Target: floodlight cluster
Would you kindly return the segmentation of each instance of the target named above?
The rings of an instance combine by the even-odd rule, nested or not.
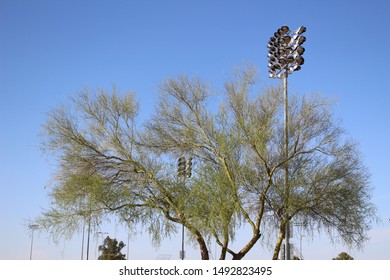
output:
[[[304,26],[299,27],[296,31],[290,32],[289,26],[283,26],[278,29],[270,39],[267,46],[269,50],[268,53],[268,63],[269,68],[270,78],[282,78],[284,74],[291,74],[292,72],[300,70],[304,62],[304,58],[302,56],[305,50],[301,45],[306,41],[306,37],[301,35],[307,30]]]
[[[189,157],[187,160],[186,158],[182,156],[183,157],[179,157],[178,162],[178,168],[177,172],[179,177],[181,177],[190,178],[192,175],[192,157]]]

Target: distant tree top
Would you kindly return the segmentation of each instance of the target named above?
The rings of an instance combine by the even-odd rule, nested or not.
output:
[[[341,252],[336,258],[332,258],[332,260],[354,260],[354,258],[345,252]]]
[[[124,260],[126,259],[126,255],[121,253],[120,251],[126,246],[123,242],[123,241],[118,242],[115,238],[113,239],[112,239],[108,236],[107,236],[104,241],[103,245],[100,245],[98,248],[99,252],[101,252],[101,254],[98,258],[98,260]]]

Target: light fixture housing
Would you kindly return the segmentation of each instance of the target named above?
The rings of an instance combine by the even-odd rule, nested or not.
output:
[[[297,29],[296,33],[299,35],[300,35],[305,32],[306,32],[306,27],[305,26],[301,26]]]
[[[301,47],[303,46],[298,46],[296,49],[296,53],[299,55],[301,55],[305,52],[305,48]]]
[[[300,26],[296,31],[290,31],[290,28],[286,25],[279,28],[269,40],[267,46],[269,50],[267,56],[269,57],[268,64],[270,74],[269,77],[272,78],[280,78],[285,77],[285,74],[291,74],[292,72],[300,70],[302,65],[304,64],[304,59],[301,55],[305,52],[305,48],[301,46],[306,40],[306,37],[301,35],[306,31],[306,27]]]

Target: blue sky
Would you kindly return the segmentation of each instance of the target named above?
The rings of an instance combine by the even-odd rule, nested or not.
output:
[[[373,200],[378,208],[378,214],[382,220],[370,233],[371,239],[363,251],[352,251],[351,255],[361,259],[390,259],[390,184],[388,179],[390,151],[390,98],[389,89],[390,38],[386,29],[389,24],[390,4],[385,0],[357,1],[252,1],[248,0],[206,1],[42,1],[0,0],[0,125],[1,129],[0,186],[0,259],[28,259],[31,234],[26,228],[26,221],[37,216],[50,202],[47,196],[52,165],[39,150],[39,132],[48,111],[84,87],[109,89],[114,84],[122,91],[135,91],[141,102],[142,115],[146,116],[153,110],[159,85],[167,78],[183,74],[197,75],[213,83],[216,89],[221,89],[223,81],[228,78],[234,66],[249,62],[258,68],[263,85],[267,86],[279,82],[268,78],[267,67],[267,41],[280,25],[288,24],[292,30],[302,25],[307,27],[303,69],[289,77],[289,90],[292,95],[314,92],[337,99],[336,112],[348,134],[359,142],[364,161],[372,175],[371,182],[375,189]],[[80,259],[81,236],[55,245],[42,233],[35,236],[34,257],[44,259]],[[130,241],[131,259],[155,259],[158,254],[167,254],[176,259],[180,248],[179,237],[168,240],[158,249],[151,248],[148,236],[139,235]],[[330,259],[348,248],[338,245],[333,245],[322,235],[312,240],[302,239],[303,253],[306,259]],[[109,225],[101,230],[127,243],[126,232],[120,227]],[[249,257],[270,259],[271,253],[258,245]],[[198,251],[188,249],[188,257],[198,259]],[[93,258],[97,249],[90,250]]]

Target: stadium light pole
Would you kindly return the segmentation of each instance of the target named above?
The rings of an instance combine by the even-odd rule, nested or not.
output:
[[[89,212],[88,226],[87,239],[87,245],[86,260],[89,260],[89,251],[90,243],[91,227],[91,207],[90,205]]]
[[[31,224],[27,227],[29,227],[29,230],[30,228],[32,232],[31,234],[31,238],[30,253],[30,260],[32,260],[32,256],[33,246],[34,232],[36,228],[37,230],[38,226],[37,224]]]
[[[285,165],[284,163],[285,171],[285,186],[286,190],[285,197],[285,203],[288,204],[290,190],[289,185],[289,175],[288,160],[289,156],[288,125],[288,75],[296,71],[300,70],[304,62],[302,55],[305,50],[301,45],[307,40],[302,34],[307,30],[303,25],[296,30],[291,32],[288,26],[284,25],[278,29],[270,39],[267,46],[269,50],[268,53],[268,57],[269,77],[283,79],[284,103],[284,141]],[[285,259],[290,260],[291,258],[289,238],[290,240],[290,224],[288,214],[288,209],[286,209],[285,216],[286,221],[285,234]]]
[[[127,257],[126,255],[128,261],[129,259],[129,253],[130,251],[129,247],[130,241],[130,233],[128,233],[128,237],[127,244],[128,242],[127,247]]]
[[[192,175],[192,157],[190,157],[186,160],[185,156],[181,156],[178,160],[178,166],[177,173],[178,177],[184,178],[183,179],[183,187],[185,187],[185,181],[186,179],[191,177]],[[181,260],[184,260],[185,256],[184,245],[184,234],[185,230],[184,226],[184,222],[182,222],[182,234],[181,247],[180,256]],[[179,218],[184,219],[182,216]]]
[[[80,194],[84,196],[83,205],[84,210],[81,210],[80,213],[83,216],[84,220],[82,236],[82,241],[81,256],[81,260],[85,259],[84,258],[84,245],[85,237],[86,217],[86,207],[87,202],[85,189],[83,186],[80,191]],[[89,260],[89,247],[90,243],[91,225],[91,219],[92,209],[90,200],[88,200],[89,204],[89,208],[88,215],[89,216],[88,220],[87,237],[86,260]]]

